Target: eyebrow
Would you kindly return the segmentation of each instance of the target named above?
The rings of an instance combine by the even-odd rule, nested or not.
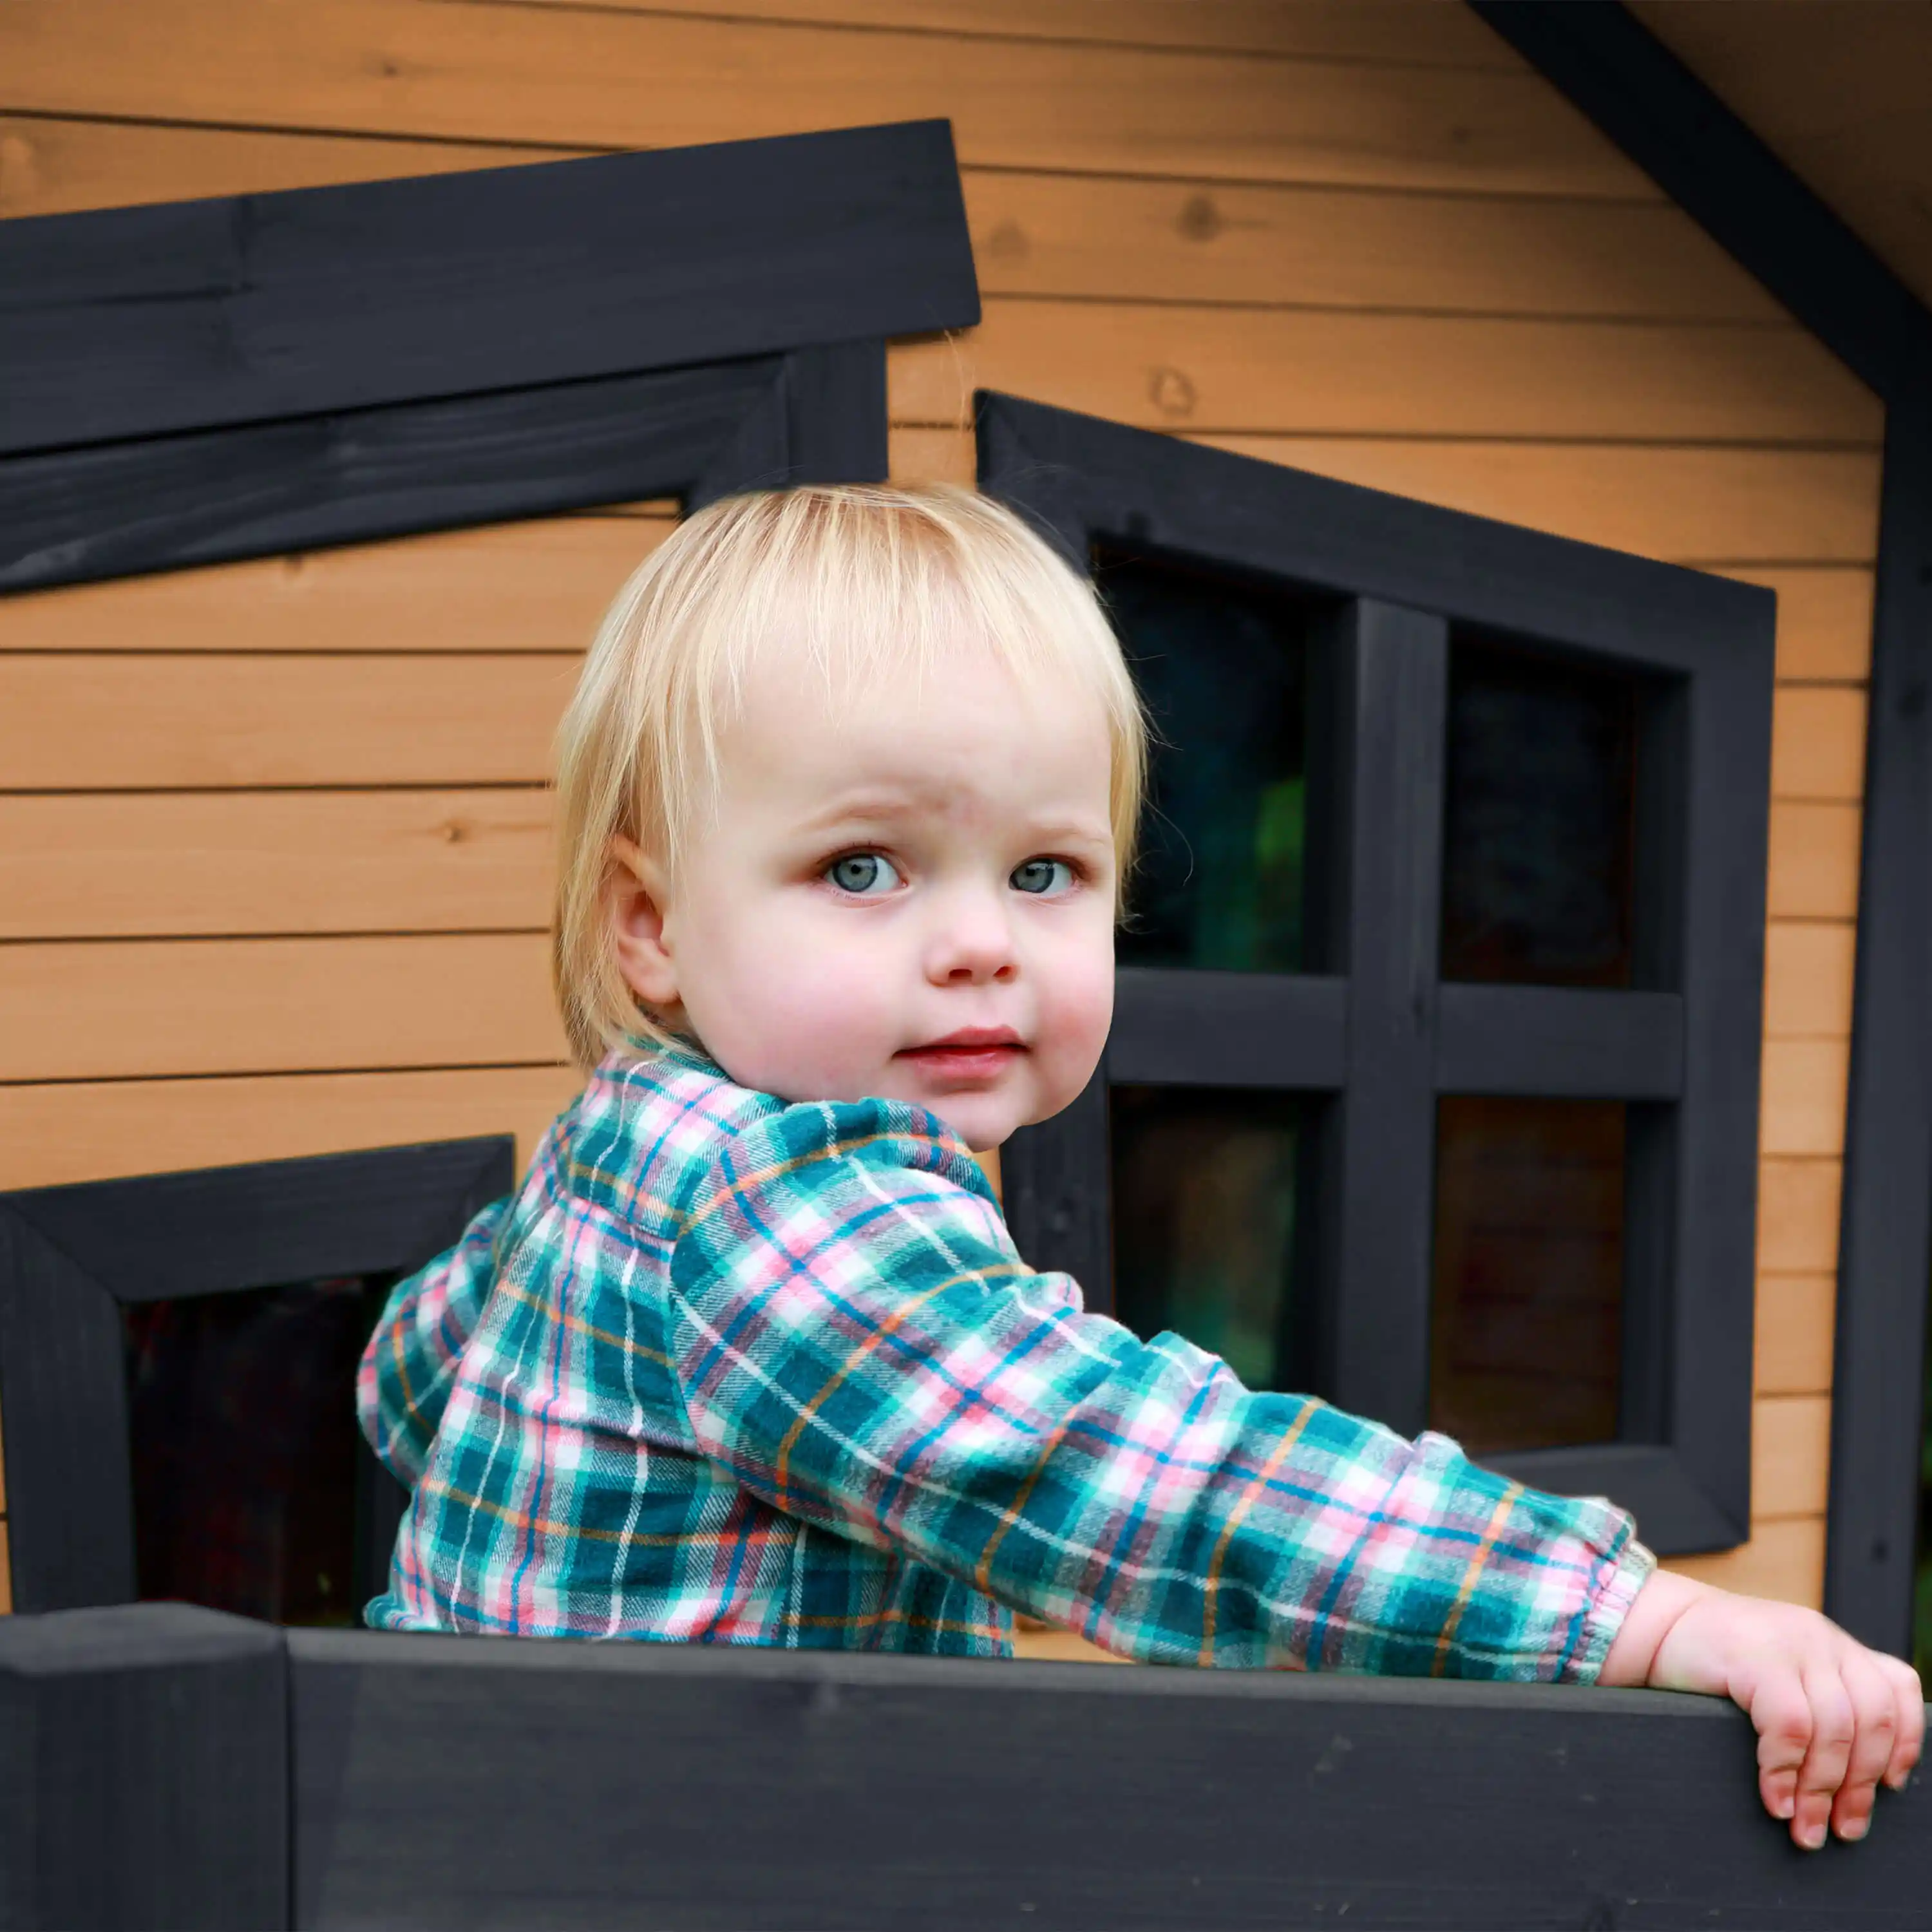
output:
[[[920,801],[909,791],[873,790],[845,795],[804,820],[800,830],[809,833],[844,824],[886,823],[922,808]]]
[[[849,795],[805,820],[799,829],[803,836],[825,833],[838,827],[886,825],[933,809],[930,803],[910,790],[871,790]],[[1099,821],[1053,816],[1033,822],[1032,835],[1048,843],[1060,842],[1112,848],[1112,828]]]

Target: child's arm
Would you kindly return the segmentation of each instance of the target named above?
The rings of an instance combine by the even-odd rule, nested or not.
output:
[[[1440,1436],[1412,1443],[1308,1398],[1248,1391],[1220,1361],[1171,1334],[1145,1345],[1114,1322],[1083,1313],[1065,1276],[1034,1274],[1018,1260],[977,1168],[928,1115],[881,1102],[791,1107],[728,1147],[691,1202],[673,1254],[666,1337],[692,1432],[706,1453],[776,1508],[857,1540],[907,1552],[1018,1608],[1148,1660],[1537,1679],[1591,1678],[1652,1564],[1623,1514],[1600,1502],[1548,1497],[1473,1467]]]
[[[514,1197],[506,1196],[479,1212],[457,1245],[394,1288],[360,1360],[357,1385],[358,1412],[363,1433],[379,1457],[403,1484],[412,1488],[421,1474],[448,1396],[457,1364],[479,1318],[493,1274],[493,1250],[500,1228]]]
[[[1605,1659],[1600,1682],[1728,1696],[1749,1714],[1759,1733],[1760,1788],[1765,1806],[1776,1817],[1790,1820],[1792,1840],[1808,1850],[1822,1845],[1828,1822],[1844,1840],[1865,1835],[1878,1780],[1901,1787],[1920,1758],[1926,1711],[1917,1673],[1900,1660],[1867,1649],[1815,1611],[1741,1596],[1659,1571],[1640,1592]]]

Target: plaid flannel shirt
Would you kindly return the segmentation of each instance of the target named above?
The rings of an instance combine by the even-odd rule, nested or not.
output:
[[[1652,1563],[1624,1514],[1603,1501],[1556,1498],[1473,1467],[1442,1436],[1408,1441],[1310,1398],[1247,1390],[1225,1364],[1171,1333],[1147,1342],[1082,1306],[1074,1282],[1022,1264],[978,1165],[931,1114],[894,1102],[789,1105],[738,1088],[692,1052],[609,1059],[548,1134],[520,1192],[483,1212],[454,1250],[397,1288],[363,1358],[358,1394],[364,1431],[412,1495],[386,1592],[367,1612],[377,1627],[1008,1654],[1016,1609],[1143,1660],[1533,1679],[1591,1678]]]

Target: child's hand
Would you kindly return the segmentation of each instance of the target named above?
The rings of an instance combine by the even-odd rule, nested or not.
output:
[[[1750,1716],[1759,1734],[1760,1792],[1768,1811],[1790,1822],[1792,1840],[1806,1850],[1822,1846],[1828,1823],[1842,1840],[1862,1838],[1868,1829],[1878,1780],[1901,1788],[1922,1754],[1926,1714],[1918,1673],[1901,1661],[1868,1649],[1816,1612],[1788,1604],[1734,1594],[1660,1571],[1644,1586],[1612,1645],[1599,1682],[1728,1696]]]

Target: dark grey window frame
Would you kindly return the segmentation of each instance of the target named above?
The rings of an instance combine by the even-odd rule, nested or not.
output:
[[[1622,1440],[1491,1458],[1511,1475],[1563,1492],[1604,1492],[1636,1511],[1646,1540],[1670,1553],[1733,1546],[1748,1536],[1757,1125],[1774,602],[1763,590],[1446,510],[1000,394],[978,400],[980,478],[1086,566],[1096,545],[1134,545],[1334,597],[1342,613],[1317,653],[1311,745],[1332,748],[1322,774],[1339,875],[1312,910],[1318,973],[1283,977],[1122,969],[1114,1031],[1096,1081],[1065,1115],[1016,1136],[1004,1158],[1010,1221],[1029,1260],[1072,1272],[1104,1306],[1109,1274],[1106,1085],[1112,1083],[1290,1087],[1329,1096],[1316,1141],[1322,1225],[1312,1266],[1318,1384],[1342,1404],[1412,1433],[1426,1422],[1436,1096],[1450,1092],[1604,1099],[1630,1102]],[[1642,674],[1636,842],[1643,875],[1635,988],[1625,992],[1438,983],[1436,951],[1450,631],[1460,623]]]
[[[120,1311],[124,1306],[331,1277],[411,1273],[454,1242],[473,1215],[514,1184],[514,1141],[496,1136],[0,1194],[0,1430],[4,1430],[14,1607],[28,1613],[129,1602],[136,1594],[128,1394]],[[385,1576],[406,1496],[365,1449],[359,1450],[362,1573]]]

